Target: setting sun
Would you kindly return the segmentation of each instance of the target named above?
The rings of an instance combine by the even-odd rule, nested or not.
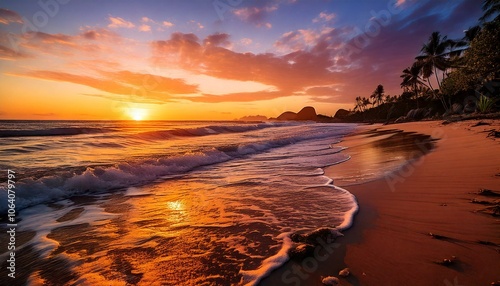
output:
[[[148,113],[146,109],[138,108],[132,108],[128,109],[128,116],[132,119],[136,121],[140,121],[145,119]]]

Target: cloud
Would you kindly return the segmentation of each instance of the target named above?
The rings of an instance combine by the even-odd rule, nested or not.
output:
[[[248,45],[252,44],[253,40],[249,38],[244,38],[240,40],[240,43],[245,46],[249,46]]]
[[[21,53],[9,48],[2,45],[0,45],[0,60],[15,60],[29,57],[25,54]]]
[[[245,22],[253,24],[258,27],[264,26],[268,28],[272,27],[271,23],[267,22],[266,20],[269,14],[277,10],[279,6],[275,3],[268,3],[264,1],[264,6],[255,6],[243,7],[239,9],[235,9],[232,13],[236,16],[241,20]]]
[[[201,23],[194,20],[191,20],[187,23],[195,25],[197,27],[199,28],[197,29],[203,29],[204,27],[205,26],[201,24]]]
[[[158,75],[140,73],[136,73],[128,71],[121,71],[117,72],[102,72],[102,74],[106,75],[108,78],[120,83],[146,89],[146,90],[173,95],[185,94],[189,94],[198,92],[198,86],[196,85],[187,84],[184,80],[181,79],[169,78]]]
[[[40,41],[45,44],[55,44],[68,45],[70,46],[75,45],[75,40],[73,36],[62,34],[50,34],[42,32],[29,32],[25,34],[24,33],[24,37],[31,40],[36,40]]]
[[[171,22],[167,21],[163,21],[162,24],[162,26],[167,27],[171,27],[175,25]]]
[[[93,76],[72,74],[63,72],[41,70],[37,71],[31,71],[23,73],[12,73],[7,75],[34,78],[53,81],[67,82],[90,87],[113,94],[106,96],[111,99],[116,98],[119,100],[125,97],[129,99],[134,98],[142,102],[146,101],[157,102],[169,102],[175,97],[184,94],[189,94],[198,92],[197,85],[186,84],[184,80],[164,77],[159,75],[136,73],[126,71],[110,72],[100,71],[101,77]]]
[[[108,18],[110,22],[107,27],[110,28],[133,28],[136,26],[131,22],[127,21],[122,18],[109,16],[109,18]]]
[[[105,41],[107,40],[116,41],[121,38],[118,34],[112,31],[102,28],[93,28],[88,27],[81,29],[82,31],[80,35],[86,40],[101,41]]]
[[[336,14],[335,13],[331,13],[329,14],[326,12],[321,12],[317,17],[312,20],[313,23],[324,22],[329,22],[333,20],[336,16]]]
[[[406,4],[404,3],[408,0],[397,0],[395,4],[395,6],[399,7],[400,6],[404,4]]]
[[[207,36],[203,41],[204,46],[205,45],[220,46],[228,46],[231,44],[229,40],[229,35],[225,33],[218,33]]]
[[[144,24],[143,24],[139,27],[139,31],[144,32],[150,32],[151,30],[151,26]]]
[[[14,11],[2,8],[0,8],[0,23],[3,24],[7,25],[11,23],[23,23],[23,21],[20,15],[15,12]]]
[[[338,29],[326,27],[321,29],[300,29],[284,33],[273,45],[280,51],[285,52],[290,52],[300,50],[308,50],[312,49],[320,43],[327,46],[332,49],[337,47],[347,39],[347,37],[350,33],[350,31],[345,29]]]
[[[203,94],[202,96],[190,98],[190,101],[197,102],[211,103],[230,102],[250,102],[255,101],[268,100],[277,98],[282,97],[291,96],[292,94],[277,91],[267,92],[251,92],[233,93],[222,95],[217,95]]]
[[[276,87],[276,91],[249,93],[237,93],[226,96],[214,95],[207,95],[192,100],[219,101],[227,100],[236,101],[252,101],[252,99],[268,99],[291,95],[295,92],[302,91],[309,86],[331,84],[335,76],[328,68],[333,64],[328,50],[320,44],[307,51],[298,51],[281,56],[269,53],[264,54],[242,53],[235,52],[218,46],[208,45],[202,45],[198,37],[193,34],[174,33],[168,41],[153,41],[152,46],[155,64],[170,66],[175,64],[189,71],[218,78],[245,81],[254,81]],[[215,34],[206,38],[228,39],[225,35]]]

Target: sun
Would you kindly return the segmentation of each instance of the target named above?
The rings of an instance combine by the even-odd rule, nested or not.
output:
[[[147,110],[142,108],[129,108],[128,111],[128,116],[132,119],[136,121],[140,121],[145,119],[147,115]]]

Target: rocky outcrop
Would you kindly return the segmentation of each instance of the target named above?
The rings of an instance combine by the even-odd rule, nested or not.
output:
[[[288,111],[281,114],[281,115],[277,117],[277,120],[296,120],[297,116],[297,114],[293,112]]]
[[[402,116],[395,120],[395,123],[407,122],[414,121],[418,121],[423,119],[429,117],[432,111],[431,109],[423,108],[416,108],[418,109],[413,109],[409,111],[406,115],[407,116]]]
[[[297,113],[296,120],[317,120],[317,116],[316,112],[314,108],[310,106],[306,106],[308,107],[305,107]]]
[[[318,117],[314,108],[309,106],[305,107],[298,112],[300,113],[296,113],[289,111],[285,112],[276,118],[278,120],[289,120],[308,121],[306,120],[318,121]]]
[[[341,119],[343,119],[348,116],[350,112],[348,110],[342,109],[340,109],[335,113],[334,118]]]
[[[260,115],[257,115],[253,116],[245,116],[237,120],[242,121],[265,121],[269,119],[265,116]]]
[[[336,238],[343,235],[337,229],[333,228],[321,228],[305,234],[297,233],[293,233],[290,237],[294,245],[288,252],[290,259],[295,260],[302,260],[307,257],[313,255],[316,248],[319,247],[324,247],[334,242]]]

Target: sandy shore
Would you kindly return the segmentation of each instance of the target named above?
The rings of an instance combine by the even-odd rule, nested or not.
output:
[[[375,126],[381,130],[397,129],[431,135],[438,140],[434,150],[391,175],[375,181],[345,187],[358,198],[360,209],[354,221],[354,227],[346,231],[344,237],[338,239],[327,259],[290,262],[263,281],[262,285],[322,285],[321,276],[338,276],[338,271],[348,266],[351,273],[350,277],[340,279],[342,285],[487,285],[500,279],[500,218],[487,213],[491,205],[472,203],[473,199],[485,202],[498,202],[500,197],[489,197],[476,194],[480,189],[500,190],[500,140],[487,137],[487,130],[500,129],[500,120],[481,120],[489,125],[473,126],[479,121],[466,121],[442,125],[439,121],[400,124],[387,126]],[[327,169],[325,175],[334,177],[340,168],[355,169],[362,166],[364,158],[360,156],[353,156],[348,166],[343,164]],[[347,139],[343,144],[351,146],[358,144],[357,139]],[[443,259],[451,259],[450,265],[443,265]]]

